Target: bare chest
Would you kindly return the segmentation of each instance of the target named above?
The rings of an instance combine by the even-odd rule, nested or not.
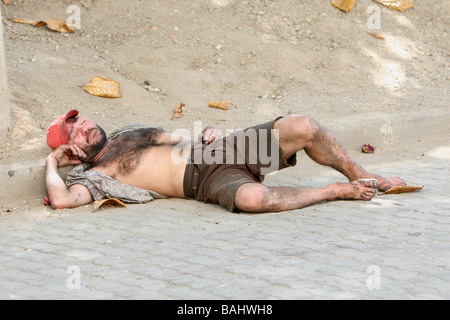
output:
[[[152,190],[166,196],[183,196],[183,184],[184,174],[187,157],[189,157],[191,146],[190,142],[180,142],[180,140],[172,139],[172,136],[165,133],[159,128],[145,128],[121,134],[111,141],[109,148],[99,162],[92,169],[103,173],[115,179],[120,182],[138,187],[143,189]]]

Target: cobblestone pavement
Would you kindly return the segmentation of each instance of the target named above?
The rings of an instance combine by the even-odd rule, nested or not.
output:
[[[15,211],[0,215],[0,299],[450,299],[450,201],[448,193],[450,171],[448,161],[440,160],[425,161],[416,160],[369,167],[383,173],[407,177],[410,184],[426,186],[423,191],[412,194],[379,196],[370,202],[341,201],[321,204],[292,212],[256,215],[231,214],[217,206],[179,199],[159,200],[150,204],[100,210],[92,213],[92,207],[56,212],[44,207],[39,212]],[[301,184],[311,187],[332,181],[336,177],[326,171]],[[295,183],[291,168],[287,171],[268,178],[267,182],[276,185],[284,181]]]

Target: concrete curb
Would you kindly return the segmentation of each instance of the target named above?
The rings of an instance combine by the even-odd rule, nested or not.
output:
[[[334,133],[345,146],[357,146],[368,143],[378,146],[384,144],[407,142],[425,136],[435,135],[450,134],[450,112],[439,110],[431,110],[425,113],[415,114],[403,114],[391,115],[379,113],[358,115],[322,122],[327,129]],[[0,206],[16,204],[20,204],[25,201],[40,199],[46,195],[44,178],[45,174],[45,158],[27,161],[0,165]],[[64,178],[70,168],[61,168],[61,174]]]
[[[426,136],[441,136],[445,133],[450,134],[450,111],[432,109],[426,112],[406,114],[396,114],[392,115],[380,113],[361,114],[324,122],[323,124],[338,137],[344,145],[355,145],[362,144],[367,141],[374,145],[391,144],[406,142]]]

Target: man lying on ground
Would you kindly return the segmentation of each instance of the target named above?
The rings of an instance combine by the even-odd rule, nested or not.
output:
[[[376,195],[377,190],[384,191],[392,187],[406,185],[399,177],[388,178],[369,172],[356,163],[336,138],[313,119],[298,115],[277,118],[273,121],[238,131],[222,138],[219,130],[209,127],[203,130],[198,142],[166,132],[161,128],[133,124],[114,132],[108,137],[96,123],[78,115],[78,111],[73,110],[53,121],[48,130],[47,143],[53,151],[46,159],[46,189],[53,209],[72,208],[105,198],[116,198],[128,203],[144,203],[157,198],[175,197],[196,199],[201,201],[219,204],[232,212],[248,212],[255,213],[284,211],[302,208],[326,200],[331,201],[348,199],[369,201]],[[303,149],[309,157],[318,163],[336,169],[348,178],[349,183],[334,183],[321,188],[306,189],[295,187],[268,187],[263,184],[264,176],[272,172],[296,165],[296,153]],[[58,166],[78,165],[68,174],[66,184],[59,174]]]

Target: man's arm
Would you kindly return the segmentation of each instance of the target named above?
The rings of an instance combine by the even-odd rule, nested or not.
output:
[[[58,167],[82,163],[77,157],[83,158],[85,155],[83,151],[74,145],[69,146],[63,145],[58,148],[49,155],[46,160],[46,177],[45,179],[47,194],[49,198],[51,206],[56,209],[72,208],[90,203],[94,201],[90,192],[85,186],[77,184],[68,188],[59,173]]]

